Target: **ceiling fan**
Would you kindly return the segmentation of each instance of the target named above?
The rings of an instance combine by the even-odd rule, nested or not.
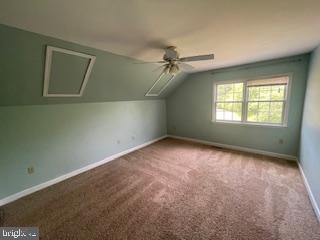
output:
[[[174,46],[170,46],[165,48],[165,53],[163,57],[163,60],[155,62],[153,63],[164,63],[164,65],[162,65],[163,69],[162,73],[174,75],[180,72],[180,66],[182,70],[190,70],[194,68],[190,65],[185,62],[201,61],[206,60],[213,60],[214,58],[214,54],[201,55],[195,56],[184,57],[180,58],[179,52],[178,52],[176,47]]]
[[[163,69],[159,77],[152,86],[147,93],[146,96],[153,96],[155,95],[150,95],[150,93],[159,80],[165,75],[169,75],[171,76],[167,83],[165,85],[160,91],[158,95],[167,87],[170,82],[174,77],[174,76],[182,70],[192,70],[193,68],[192,66],[186,63],[187,62],[199,61],[208,60],[213,60],[214,58],[214,54],[201,55],[195,56],[184,57],[180,58],[179,53],[176,47],[174,46],[170,46],[165,48],[165,53],[163,57],[163,60],[154,62],[152,63],[163,63],[163,65],[159,67]],[[155,69],[158,70],[159,68]]]

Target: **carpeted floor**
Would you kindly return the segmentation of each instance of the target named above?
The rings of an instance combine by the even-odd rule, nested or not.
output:
[[[311,206],[296,163],[268,157],[220,149],[208,146],[168,138],[129,154],[102,166],[40,191],[2,207],[3,213],[3,226],[39,226],[42,239],[135,239],[139,240],[162,239],[178,240],[197,239],[253,239],[257,240],[280,239],[292,239],[299,240],[320,239],[320,225],[317,221]]]

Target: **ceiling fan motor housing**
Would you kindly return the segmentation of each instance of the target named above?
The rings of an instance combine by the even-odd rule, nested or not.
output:
[[[180,66],[184,67],[182,68],[191,68],[193,67],[185,63],[187,62],[198,61],[209,60],[214,59],[214,55],[212,54],[193,56],[192,56],[180,58],[179,54],[176,47],[174,46],[170,46],[165,48],[165,53],[163,57],[163,61],[159,61],[156,63],[164,63],[164,68],[162,72],[162,74],[169,74],[174,75],[180,72]]]
[[[179,53],[177,51],[175,46],[170,46],[165,49],[165,53],[163,57],[164,60],[167,61],[171,62],[176,60],[179,59]]]

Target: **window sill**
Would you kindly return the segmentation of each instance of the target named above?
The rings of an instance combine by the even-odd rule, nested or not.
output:
[[[287,124],[280,125],[270,124],[251,123],[243,122],[239,122],[223,121],[218,121],[212,120],[211,122],[215,124],[222,124],[231,125],[248,126],[260,127],[277,128],[286,128],[288,127]]]

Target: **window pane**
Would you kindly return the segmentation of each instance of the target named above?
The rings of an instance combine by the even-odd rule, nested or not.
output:
[[[218,84],[216,89],[217,93],[216,100],[216,108],[215,112],[216,120],[235,121],[241,121],[242,119],[243,89],[243,83],[231,83],[229,84]]]
[[[274,102],[270,101],[268,102],[248,102],[247,120],[248,122],[269,123],[280,124],[282,123],[284,102]]]
[[[269,122],[272,123],[281,124],[282,122],[282,112],[276,111],[270,113],[270,117]]]
[[[225,101],[233,101],[233,84],[228,84],[226,85],[225,86]]]
[[[224,120],[232,120],[232,108],[233,104],[231,103],[225,103],[224,106]]]
[[[261,86],[263,87],[258,87],[259,89],[259,100],[263,100],[261,101],[267,100],[271,100],[271,86]]]
[[[217,87],[217,96],[216,98],[218,102],[224,102],[226,101],[230,102],[237,101],[242,101],[243,99],[243,83],[232,83],[230,84],[218,84]]]
[[[271,102],[270,108],[272,112],[275,111],[282,112],[283,106],[283,102]]]
[[[274,85],[276,86],[272,86],[271,100],[284,100],[285,98],[285,91],[286,85]]]
[[[217,85],[217,101],[224,101],[225,99],[225,90],[224,85]]]
[[[217,103],[216,106],[216,119],[219,120],[223,120],[224,118],[224,103]]]
[[[237,92],[242,92],[243,90],[243,83],[234,83],[234,91]]]
[[[242,101],[243,97],[243,93],[241,92],[234,92],[234,101]]]
[[[217,103],[216,106],[216,120],[237,121],[241,121],[242,113],[242,103]]]
[[[255,101],[259,100],[259,88],[257,87],[252,87],[248,88],[248,100],[251,101]]]
[[[237,121],[241,121],[242,117],[242,103],[233,103],[233,116],[232,120]]]
[[[270,104],[270,102],[259,102],[258,106],[259,104],[259,111],[264,112],[269,112]]]
[[[261,111],[259,111],[258,114],[258,122],[264,123],[268,123],[269,121],[269,112]]]
[[[283,105],[285,104],[282,102],[272,102],[270,108],[270,123],[281,123],[282,121]]]
[[[258,102],[249,102],[248,104],[247,121],[252,122],[257,122],[258,120],[258,115],[259,107]]]

